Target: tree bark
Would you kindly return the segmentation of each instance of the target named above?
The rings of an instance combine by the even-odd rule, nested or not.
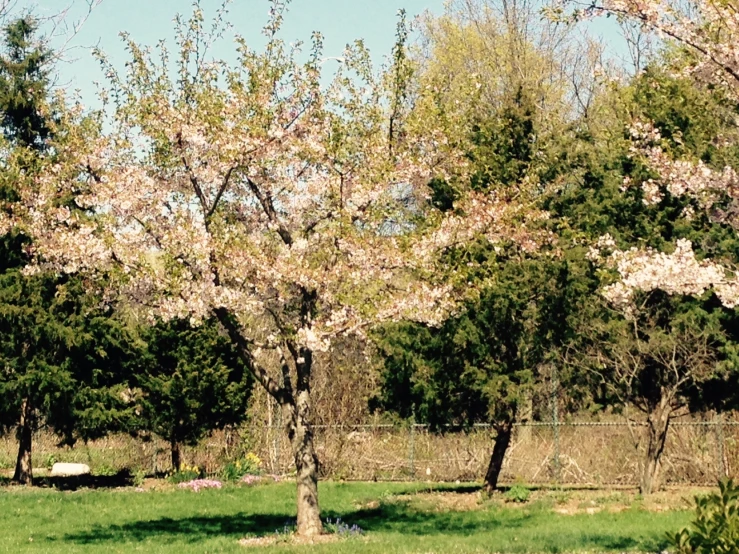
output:
[[[17,461],[12,481],[22,484],[32,484],[33,477],[32,470],[32,443],[33,421],[34,416],[32,404],[29,398],[24,398],[22,402],[21,411],[17,435],[19,443],[19,447]]]
[[[659,472],[661,456],[663,452],[672,412],[672,409],[667,400],[663,397],[654,409],[648,414],[647,421],[647,449],[643,465],[640,483],[640,493],[644,495],[648,495],[655,491],[659,485]]]
[[[318,459],[315,452],[311,419],[311,402],[310,377],[312,362],[312,352],[306,348],[301,348],[297,365],[297,384],[293,403],[288,404],[284,407],[287,412],[288,436],[290,440],[296,466],[297,496],[297,534],[304,537],[311,537],[321,534],[323,529],[320,517],[320,510],[318,500]]]
[[[171,449],[171,455],[172,467],[173,471],[178,472],[181,470],[181,450],[180,443],[176,439],[172,438],[170,441]]]
[[[485,477],[484,488],[486,492],[491,493],[497,488],[498,479],[501,471],[505,455],[511,441],[513,425],[511,421],[494,424],[497,434],[487,471]]]
[[[224,308],[217,308],[215,313],[234,344],[247,367],[265,389],[281,406],[296,466],[297,496],[297,533],[302,536],[309,537],[321,534],[323,529],[320,517],[320,510],[318,502],[318,460],[314,449],[311,419],[311,396],[310,383],[312,364],[312,351],[306,347],[298,348],[293,342],[285,341],[295,362],[297,381],[295,391],[290,382],[290,371],[284,358],[282,364],[283,385],[279,385],[255,360],[251,353],[251,347],[236,319]],[[301,309],[301,318],[304,325],[309,321],[315,301],[315,293],[304,291]]]

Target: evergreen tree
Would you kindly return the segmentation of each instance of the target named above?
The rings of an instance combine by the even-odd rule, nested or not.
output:
[[[0,431],[17,430],[19,445],[14,480],[23,484],[32,482],[32,435],[43,426],[50,428],[67,445],[79,438],[93,438],[112,430],[126,428],[133,408],[126,402],[125,380],[134,343],[124,327],[102,306],[99,298],[89,292],[90,286],[75,275],[57,276],[50,274],[25,275],[23,271],[29,240],[21,233],[14,230],[0,238],[0,406]],[[23,18],[8,23],[4,30],[4,51],[0,57],[0,122],[5,140],[6,162],[0,172],[0,201],[14,201],[23,186],[31,186],[34,172],[46,156],[53,156],[54,118],[49,99],[49,79],[53,55],[37,38],[37,25],[33,19]]]
[[[0,56],[0,119],[5,136],[13,143],[38,150],[44,149],[51,134],[49,123],[49,114],[45,112],[53,54],[38,38],[38,25],[31,17],[25,17],[11,22],[4,28],[4,55]]]
[[[668,151],[700,159],[710,166],[736,165],[738,153],[735,146],[721,146],[714,138],[732,132],[734,109],[722,103],[720,95],[697,87],[690,79],[672,77],[663,65],[654,64],[606,100],[617,119],[597,135],[577,137],[577,147],[565,151],[571,177],[545,200],[545,207],[553,215],[564,243],[587,245],[608,233],[620,248],[648,246],[663,251],[680,239],[690,239],[699,256],[736,258],[739,246],[734,230],[710,220],[704,213],[692,210],[688,199],[666,195],[657,203],[646,202],[641,183],[653,175],[630,153],[629,126],[633,119],[652,122],[664,138],[663,146]],[[709,293],[700,298],[654,292],[640,295],[630,313],[621,313],[594,294],[592,303],[585,304],[576,324],[577,343],[572,345],[566,361],[580,367],[594,390],[601,390],[601,400],[618,410],[633,409],[643,412],[647,422],[645,457],[641,463],[640,489],[647,495],[657,486],[659,464],[670,422],[677,414],[721,406],[720,395],[732,389],[726,386],[736,366],[735,317]],[[590,277],[598,288],[611,283],[615,275],[602,269]]]
[[[166,323],[160,323],[144,331],[143,336],[148,346],[141,365],[133,380],[140,398],[137,403],[140,407],[137,426],[139,430],[155,433],[170,443],[173,469],[177,471],[181,466],[181,448],[183,444],[194,445],[211,431],[244,422],[253,380],[228,338],[220,333],[217,322],[209,320],[196,327],[183,320],[173,320]]]
[[[381,393],[373,401],[374,406],[428,423],[438,430],[445,424],[467,427],[477,423],[490,424],[497,435],[485,477],[485,487],[489,492],[496,488],[506,451],[511,441],[514,422],[531,418],[531,404],[548,373],[555,351],[569,341],[572,328],[572,315],[580,298],[571,296],[587,266],[579,258],[529,257],[510,245],[480,244],[473,248],[449,252],[449,267],[463,268],[471,282],[488,282],[479,298],[467,304],[460,315],[447,321],[438,330],[413,323],[385,328],[377,337],[384,364]],[[535,177],[540,168],[534,159],[536,109],[527,90],[520,86],[497,113],[475,125],[469,157],[473,167],[471,185],[475,190],[519,193],[515,190],[526,176]],[[454,186],[437,180],[433,185],[432,202],[441,209],[453,210]],[[529,190],[533,203],[540,191]],[[583,292],[593,293],[593,287],[584,286]],[[491,283],[488,275],[496,275]]]

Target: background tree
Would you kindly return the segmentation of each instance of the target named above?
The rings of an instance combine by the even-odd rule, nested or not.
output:
[[[194,328],[185,320],[173,320],[166,323],[159,323],[143,331],[142,339],[147,343],[146,354],[132,381],[138,396],[137,403],[140,408],[138,427],[142,430],[155,433],[170,443],[173,469],[179,471],[182,463],[181,448],[183,444],[194,445],[209,432],[243,422],[247,414],[247,406],[252,386],[251,377],[231,342],[220,333],[217,322],[208,320]]]
[[[0,105],[2,109],[2,126],[5,136],[12,142],[36,150],[43,150],[51,133],[48,119],[52,115],[46,110],[48,106],[49,82],[53,53],[38,39],[38,25],[31,17],[25,17],[9,23],[4,29],[4,55],[0,57]]]
[[[67,445],[79,438],[99,437],[108,430],[125,428],[129,411],[120,395],[126,374],[126,355],[135,346],[125,330],[88,290],[92,284],[74,275],[57,276],[49,273],[26,275],[24,271],[33,245],[27,234],[16,228],[9,228],[0,241],[0,394],[3,406],[0,424],[2,430],[17,429],[19,448],[13,480],[29,484],[32,479],[32,435],[42,426],[49,426]],[[4,53],[0,58],[0,120],[5,137],[3,166],[0,172],[0,199],[4,213],[11,213],[13,203],[34,186],[34,179],[45,159],[56,155],[50,144],[60,123],[49,99],[49,82],[52,54],[37,37],[37,23],[29,17],[9,22],[4,30]],[[71,202],[68,197],[58,199],[62,204]]]
[[[582,331],[591,341],[590,360],[591,366],[617,404],[633,407],[646,416],[646,449],[642,462],[639,488],[642,494],[650,494],[658,487],[660,462],[670,424],[674,418],[688,413],[691,407],[691,397],[708,382],[726,376],[727,365],[720,363],[720,352],[728,340],[722,328],[721,311],[710,305],[707,310],[681,298],[666,298],[663,293],[645,299],[637,313],[630,313],[627,319],[618,314],[614,317],[591,321],[588,329]]]
[[[547,199],[547,206],[560,222],[563,236],[585,244],[598,243],[604,254],[617,246],[637,253],[644,247],[662,250],[677,242],[676,258],[685,255],[694,243],[698,252],[726,257],[736,251],[737,241],[730,229],[695,211],[688,200],[667,195],[654,199],[655,190],[629,185],[651,179],[650,168],[634,155],[628,135],[633,119],[651,120],[664,137],[667,151],[688,153],[712,164],[736,159],[736,148],[730,143],[716,144],[714,136],[731,134],[732,116],[720,99],[688,80],[669,76],[655,63],[627,85],[614,90],[618,95],[609,99],[619,124],[611,131],[586,136],[578,155],[569,161],[576,184],[563,186]],[[619,409],[633,407],[647,415],[647,438],[639,486],[646,495],[657,486],[659,462],[670,420],[678,414],[703,411],[715,406],[715,394],[700,394],[711,383],[730,379],[734,344],[730,339],[733,316],[710,297],[694,299],[673,288],[668,295],[648,292],[623,303],[618,296],[618,285],[613,285],[614,274],[604,269],[621,261],[619,250],[612,258],[600,257],[598,247],[586,255],[597,262],[591,277],[596,286],[605,286],[605,299],[592,298],[588,309],[580,315],[580,340],[570,346],[568,363],[589,352],[591,359],[597,359],[592,384],[607,391],[602,400]]]
[[[447,271],[463,273],[468,284],[480,294],[464,305],[461,315],[445,322],[440,329],[412,324],[386,328],[379,338],[384,360],[383,383],[377,406],[429,423],[438,430],[445,424],[467,426],[477,423],[491,424],[497,435],[484,481],[487,491],[495,489],[516,419],[530,419],[532,396],[550,372],[546,369],[572,335],[572,311],[584,293],[594,292],[587,279],[577,297],[575,284],[586,263],[583,256],[564,256],[556,250],[562,245],[544,246],[534,254],[513,244],[478,243],[447,252],[443,260]],[[565,107],[568,85],[567,75],[561,69],[564,53],[553,48],[551,32],[561,33],[560,40],[567,42],[567,30],[557,30],[540,21],[528,3],[511,3],[510,11],[497,15],[490,3],[461,2],[440,19],[426,18],[424,32],[427,55],[422,60],[421,81],[434,88],[442,113],[452,112],[471,121],[467,154],[470,164],[469,183],[434,180],[432,200],[439,209],[454,212],[458,188],[469,188],[528,204],[532,213],[539,209],[548,187],[564,171],[556,157],[560,148],[554,136],[566,130],[573,112]],[[543,233],[547,225],[538,223]]]
[[[87,439],[98,438],[110,431],[127,429],[133,408],[126,400],[124,380],[129,370],[126,360],[131,357],[132,339],[107,310],[100,308],[98,299],[87,294],[84,282],[75,278],[21,277],[17,269],[0,274],[0,361],[2,368],[0,379],[0,395],[3,405],[0,429],[17,428],[19,444],[14,480],[24,484],[32,481],[32,436],[41,427],[49,428],[61,438],[62,443],[72,445],[78,438]]]
[[[496,488],[506,452],[511,442],[514,422],[531,419],[530,404],[534,395],[541,394],[549,376],[547,366],[556,360],[556,349],[561,347],[572,330],[567,294],[571,287],[565,264],[543,263],[538,260],[499,260],[500,267],[496,284],[487,288],[476,302],[467,305],[461,315],[448,320],[438,329],[409,324],[385,329],[378,343],[385,360],[379,406],[429,424],[437,430],[448,424],[465,428],[477,423],[491,424],[496,436],[484,482],[487,491],[491,492]]]

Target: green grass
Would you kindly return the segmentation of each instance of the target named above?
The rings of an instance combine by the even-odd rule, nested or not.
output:
[[[487,502],[467,511],[447,510],[427,495],[420,499],[397,495],[429,490],[423,484],[321,483],[320,491],[324,517],[339,518],[348,523],[360,525],[367,533],[364,537],[329,544],[302,546],[280,544],[267,548],[246,549],[236,542],[244,536],[272,534],[294,516],[294,486],[288,483],[252,487],[225,486],[223,490],[205,490],[198,493],[182,490],[136,492],[130,489],[61,491],[45,489],[0,488],[0,552],[76,553],[123,552],[170,553],[261,552],[371,553],[418,552],[618,552],[631,551],[656,552],[666,548],[664,534],[687,524],[691,513],[683,511],[655,513],[632,509],[617,513],[562,515],[552,512],[552,503],[543,501],[516,507]],[[472,488],[456,487],[458,492],[474,494]]]

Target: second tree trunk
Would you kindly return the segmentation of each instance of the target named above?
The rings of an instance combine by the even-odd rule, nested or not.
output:
[[[512,432],[513,427],[512,422],[504,422],[493,425],[497,433],[485,479],[484,487],[487,492],[491,493],[497,488],[498,482],[506,452],[511,442]]]
[[[18,435],[19,447],[15,471],[13,477],[13,481],[23,484],[32,484],[32,444],[33,422],[34,417],[32,405],[30,399],[25,398],[22,403],[18,429]]]
[[[658,488],[659,480],[659,472],[661,456],[664,449],[671,415],[672,411],[667,401],[663,399],[648,416],[647,421],[647,449],[645,459],[643,463],[641,479],[640,480],[640,493],[644,495],[651,494],[654,490]]]
[[[170,439],[171,449],[171,458],[173,471],[178,472],[181,470],[181,452],[180,443],[174,439]]]

